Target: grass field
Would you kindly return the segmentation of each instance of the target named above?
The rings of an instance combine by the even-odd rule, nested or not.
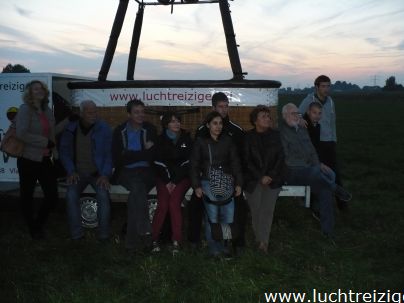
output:
[[[65,214],[62,205],[50,217],[47,240],[38,242],[30,239],[23,224],[14,201],[2,196],[0,206],[0,302],[265,302],[264,292],[290,291],[311,292],[314,287],[319,291],[334,291],[338,289],[357,291],[389,290],[404,292],[404,131],[403,123],[404,95],[335,95],[338,123],[338,149],[345,186],[352,192],[354,197],[347,213],[336,212],[336,246],[320,236],[318,223],[296,198],[281,198],[277,205],[268,256],[259,255],[252,247],[253,240],[249,229],[249,247],[242,256],[230,261],[215,261],[207,258],[205,249],[194,253],[186,247],[180,254],[174,257],[167,251],[157,255],[128,255],[120,242],[98,244],[92,230],[83,244],[73,244],[68,238]],[[113,210],[113,229],[117,235],[125,216],[123,205],[115,204]],[[280,96],[280,103],[299,102],[303,96]]]

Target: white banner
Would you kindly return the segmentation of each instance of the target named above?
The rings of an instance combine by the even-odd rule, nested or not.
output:
[[[216,92],[224,92],[228,97],[230,102],[230,106],[255,106],[261,104],[269,106],[277,106],[278,102],[278,88],[109,88],[107,89],[74,89],[72,93],[72,98],[73,104],[77,106],[84,100],[93,100],[99,106],[113,107],[114,106],[123,106],[129,101],[135,99],[139,99],[149,106],[212,106],[211,101],[212,95]]]

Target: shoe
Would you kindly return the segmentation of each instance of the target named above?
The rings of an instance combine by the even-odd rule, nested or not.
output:
[[[41,230],[36,230],[38,231],[33,231],[31,234],[32,239],[35,240],[41,240],[45,239],[45,236],[43,231]]]
[[[227,261],[230,260],[231,260],[235,257],[234,256],[230,249],[225,248],[222,252],[222,258]]]
[[[110,242],[110,238],[108,237],[106,238],[98,238],[97,241],[98,244],[105,245],[109,243]]]
[[[338,199],[344,202],[347,202],[351,200],[352,199],[352,195],[346,190],[342,187],[338,185],[336,185],[335,194]]]
[[[42,228],[38,227],[34,227],[36,228],[32,228],[30,231],[31,236],[33,240],[41,240],[45,239],[45,234]]]
[[[153,241],[152,244],[152,248],[151,252],[156,253],[161,251],[161,249],[158,242],[157,241]]]
[[[258,245],[258,250],[265,255],[269,254],[268,253],[268,244],[263,242],[260,242],[259,247]]]
[[[320,222],[320,215],[318,211],[312,210],[312,217],[316,220]]]
[[[348,203],[345,201],[343,201],[338,198],[336,200],[338,209],[341,211],[348,211]]]
[[[220,260],[221,256],[220,252],[209,252],[209,258],[213,260]]]
[[[322,234],[325,240],[329,242],[332,245],[336,247],[337,247],[337,245],[335,241],[335,238],[333,234],[329,233],[322,232]]]
[[[173,241],[172,246],[172,253],[175,254],[179,253],[180,251],[180,246],[178,242],[179,241]]]

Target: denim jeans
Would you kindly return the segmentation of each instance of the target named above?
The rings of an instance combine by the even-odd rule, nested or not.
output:
[[[125,187],[129,192],[127,204],[127,222],[126,245],[126,249],[134,249],[141,245],[140,240],[142,236],[151,234],[151,225],[149,217],[149,212],[148,193],[155,185],[155,177],[152,169],[147,167],[142,168],[124,168],[120,174],[118,179],[118,183]]]
[[[80,239],[83,235],[83,229],[81,223],[81,208],[79,204],[80,195],[85,188],[90,184],[96,193],[97,205],[98,229],[98,239],[107,239],[110,235],[110,199],[108,190],[107,190],[96,185],[97,177],[86,174],[80,174],[78,182],[76,184],[72,184],[67,187],[66,197],[68,220],[72,240],[73,239]]]
[[[212,238],[211,228],[210,223],[233,223],[234,219],[234,198],[230,202],[224,205],[220,206],[215,205],[211,203],[206,202],[206,199],[203,199],[204,206],[205,210],[205,234],[209,249],[209,253],[212,255],[216,255],[220,253],[226,251],[222,241],[217,241]],[[202,180],[201,185],[204,193],[211,201],[215,201],[214,196],[210,193],[209,181]]]
[[[321,230],[326,234],[332,234],[334,227],[334,220],[333,197],[336,188],[335,179],[335,174],[333,171],[326,173],[321,170],[319,165],[301,168],[289,168],[289,172],[286,180],[289,185],[301,185],[310,186],[313,193],[318,197],[320,214],[320,218]]]

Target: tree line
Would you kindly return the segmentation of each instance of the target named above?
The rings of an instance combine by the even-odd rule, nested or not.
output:
[[[362,91],[366,92],[391,91],[404,91],[403,85],[396,82],[395,76],[391,76],[385,80],[385,87],[375,86],[365,86],[362,88],[355,84],[349,83],[345,81],[336,81],[332,86],[332,90],[335,92],[358,92]],[[3,68],[2,73],[30,73],[30,70],[23,65],[19,64],[12,65],[14,64],[9,63]],[[281,88],[278,93],[308,93],[313,91],[315,87],[311,87],[302,89],[297,88],[293,89],[290,87],[285,88]]]

